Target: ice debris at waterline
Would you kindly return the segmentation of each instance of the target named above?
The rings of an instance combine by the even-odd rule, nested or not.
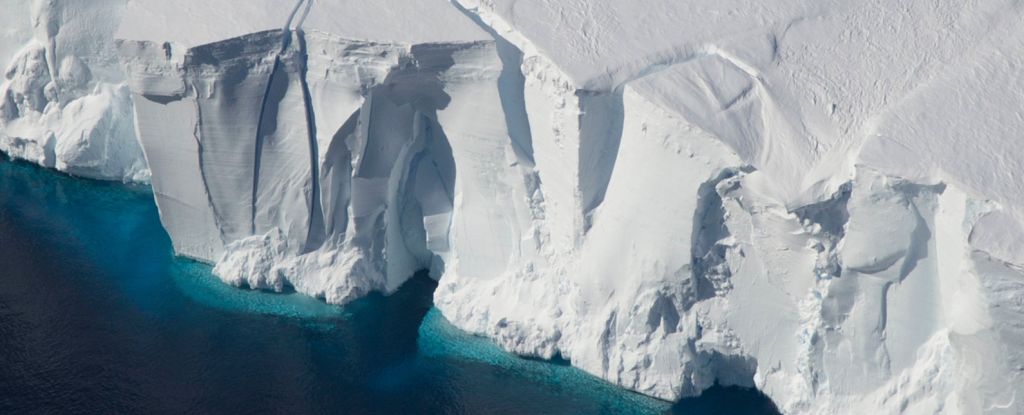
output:
[[[628,389],[666,399],[695,395],[715,383],[758,387],[788,413],[855,412],[1018,413],[1024,408],[1024,355],[1018,346],[1024,341],[1024,151],[1019,143],[1024,103],[1024,10],[1007,0],[972,3],[820,1],[652,0],[640,6],[623,1],[473,0],[125,1],[13,1],[0,51],[10,63],[3,89],[2,150],[78,174],[118,178],[142,176],[131,130],[141,143],[164,224],[179,254],[215,263],[217,276],[235,285],[277,290],[287,289],[342,304],[373,292],[391,293],[420,268],[440,278],[434,304],[458,328],[491,338],[508,351],[543,358],[562,356],[573,365]],[[119,116],[124,98],[129,94],[134,117]],[[111,108],[109,117],[74,108]],[[85,98],[107,105],[74,105]]]

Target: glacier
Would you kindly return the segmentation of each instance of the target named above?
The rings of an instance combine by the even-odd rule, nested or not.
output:
[[[786,413],[1020,413],[1024,382],[1024,153],[1019,145],[1024,103],[1024,12],[1018,2],[999,0],[965,2],[809,0],[778,2],[649,0],[642,5],[622,1],[486,0],[252,0],[245,2],[184,0],[11,0],[0,42],[5,75],[0,87],[0,151],[79,176],[151,183],[163,223],[178,254],[215,264],[216,276],[239,287],[296,291],[339,305],[373,292],[391,293],[420,269],[439,279],[434,305],[454,325],[520,355],[567,359],[577,368],[631,390],[668,400],[695,395],[715,383],[758,387]]]

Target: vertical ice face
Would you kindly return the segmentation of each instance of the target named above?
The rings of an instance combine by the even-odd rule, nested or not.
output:
[[[1012,320],[1021,307],[1004,302],[1020,296],[1019,284],[1004,281],[1021,267],[1015,241],[1021,239],[1017,155],[1003,142],[1017,136],[1006,129],[1020,95],[1012,66],[1020,38],[1018,9],[996,2],[968,11],[954,4],[934,8],[919,2],[897,11],[882,3],[800,2],[770,6],[737,2],[651,2],[640,8],[610,1],[591,8],[545,1],[498,2],[465,0],[459,6],[521,51],[531,138],[544,202],[545,259],[503,279],[442,278],[436,304],[463,328],[495,338],[511,351],[546,356],[561,354],[578,366],[624,386],[657,396],[674,397],[698,392],[713,381],[758,385],[787,412],[1012,412],[1023,382],[1015,369],[1016,354],[1007,342],[994,354],[990,341],[1008,342],[1020,336],[991,316]],[[968,365],[993,370],[970,381],[949,379],[950,368]],[[587,146],[615,155],[608,164],[586,162]],[[987,277],[977,261],[994,254],[1004,266]],[[532,291],[530,282],[541,279],[557,289]],[[486,293],[517,300],[514,305],[486,300]],[[595,114],[604,127],[588,130],[588,117]],[[600,105],[602,98],[619,95],[618,105]],[[963,103],[985,109],[965,113]]]
[[[360,28],[355,18],[324,20],[321,15],[348,10],[341,4],[300,1],[285,10],[269,10],[246,21],[249,27],[221,27],[217,21],[199,21],[186,30],[153,33],[127,23],[121,27],[119,46],[136,97],[138,119],[176,119],[171,135],[161,122],[139,123],[140,138],[157,174],[152,184],[165,222],[179,253],[219,263],[215,271],[225,280],[246,286],[282,289],[285,285],[339,304],[373,291],[392,292],[418,269],[467,266],[484,270],[509,262],[513,235],[466,245],[464,260],[453,256],[453,235],[478,226],[513,233],[518,225],[508,223],[514,205],[524,203],[522,177],[489,194],[479,192],[510,178],[495,167],[505,164],[512,147],[499,106],[486,101],[497,98],[496,81],[502,67],[487,35],[454,9],[438,17],[448,30],[439,35],[418,24]],[[172,8],[157,2],[138,2],[128,6],[126,22],[191,13],[204,16],[217,15],[225,6],[190,1]],[[174,172],[182,165],[193,166],[198,173],[178,181]],[[456,163],[466,178],[456,181]],[[453,215],[456,205],[464,206],[462,215]],[[383,42],[355,39],[380,38]]]
[[[215,273],[235,285],[300,292],[341,304],[373,291],[392,292],[419,268],[440,279],[434,303],[453,323],[523,355],[569,358],[573,365],[629,389],[667,399],[694,395],[716,382],[759,387],[787,413],[1016,413],[1024,390],[1021,318],[1024,269],[1019,147],[1022,40],[1019,8],[1009,2],[968,3],[809,1],[762,3],[739,1],[564,2],[538,0],[294,1],[43,1],[11,3],[26,18],[0,17],[14,29],[0,34],[0,58],[10,63],[0,90],[0,151],[78,174],[123,180],[145,177],[147,161],[161,218],[179,254],[216,263]]]

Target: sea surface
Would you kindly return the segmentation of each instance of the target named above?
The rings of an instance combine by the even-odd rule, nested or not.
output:
[[[507,354],[484,339],[465,334],[452,327],[430,303],[435,282],[421,274],[390,297],[375,295],[341,308],[299,295],[249,291],[227,286],[212,276],[210,266],[175,257],[148,187],[77,179],[0,156],[0,413],[149,413],[534,414],[776,414],[771,402],[754,390],[714,387],[699,398],[668,403],[625,391],[564,364],[525,359]]]

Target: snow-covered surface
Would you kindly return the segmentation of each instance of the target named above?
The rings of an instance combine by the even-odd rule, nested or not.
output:
[[[847,1],[643,1],[464,0],[128,1],[64,1],[12,2],[26,16],[0,35],[0,52],[8,65],[0,150],[76,173],[117,179],[145,176],[125,110],[131,108],[164,224],[180,254],[216,263],[215,274],[237,286],[295,290],[340,304],[372,291],[392,292],[417,269],[429,268],[440,281],[434,303],[452,323],[523,355],[568,358],[572,364],[621,386],[668,400],[698,393],[715,382],[759,387],[787,413],[1021,413],[1024,378],[1024,147],[1019,145],[1024,127],[1024,16],[1017,2]]]
[[[491,39],[482,30],[444,0],[421,0],[408,2],[345,0],[298,2],[290,0],[248,0],[243,2],[195,0],[161,1],[131,0],[116,34],[116,38],[160,42],[169,42],[188,47],[203,45],[257,32],[300,26],[305,31],[316,31],[356,40],[402,43],[429,43],[486,40]]]

